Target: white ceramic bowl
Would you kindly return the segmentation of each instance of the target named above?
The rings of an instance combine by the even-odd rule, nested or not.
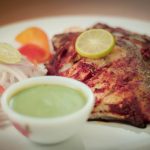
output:
[[[47,77],[39,77],[27,79],[23,81],[17,83],[13,85],[9,88],[4,93],[1,100],[2,104],[2,107],[4,111],[8,116],[17,130],[27,137],[32,141],[39,143],[47,144],[56,143],[63,141],[75,134],[82,128],[88,118],[89,115],[93,107],[94,103],[94,96],[92,92],[89,87],[85,85],[85,84],[73,79],[69,78],[54,76],[51,76]],[[8,101],[12,95],[20,89],[34,85],[38,85],[41,84],[57,84],[75,88],[79,89],[86,97],[86,103],[80,110],[68,115],[62,117],[52,118],[36,118],[20,115],[22,114],[17,113],[10,108],[8,102]],[[35,108],[36,110],[36,105]]]

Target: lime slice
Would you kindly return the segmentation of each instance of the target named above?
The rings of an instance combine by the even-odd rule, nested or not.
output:
[[[81,56],[91,58],[98,58],[103,57],[109,54],[112,50],[115,44],[115,40],[112,34],[109,32],[103,29],[90,29],[92,30],[88,30],[80,34],[78,38],[77,39],[75,44],[76,50]]]
[[[20,61],[21,59],[21,55],[18,50],[13,47],[10,45],[6,43],[0,43],[0,62],[11,64],[14,64]]]

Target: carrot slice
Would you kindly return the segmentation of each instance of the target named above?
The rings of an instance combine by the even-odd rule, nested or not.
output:
[[[25,45],[20,48],[19,49],[20,53],[25,56],[32,62],[36,64],[39,63],[44,63],[48,60],[50,59],[50,53],[47,51],[36,45],[32,44],[27,44]]]
[[[44,49],[49,51],[49,44],[47,34],[41,29],[37,27],[31,27],[26,29],[16,36],[16,40],[20,43],[24,45],[27,44],[31,43],[36,45]]]

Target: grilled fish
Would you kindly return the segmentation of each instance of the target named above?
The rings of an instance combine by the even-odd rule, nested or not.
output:
[[[103,58],[98,59],[94,59],[84,58],[77,54],[75,48],[75,44],[77,37],[82,33],[80,32],[59,34],[53,37],[53,41],[54,49],[56,53],[53,59],[47,66],[49,75],[53,74],[73,78],[79,80],[83,82],[89,86],[94,93],[95,97],[95,105],[91,114],[88,119],[91,121],[96,120],[115,121],[130,124],[137,127],[144,128],[150,121],[150,37],[146,35],[142,35],[125,30],[121,28],[114,28],[102,23],[99,23],[95,25],[86,30],[94,28],[100,29],[101,28],[107,30],[113,34],[117,43],[110,54]]]

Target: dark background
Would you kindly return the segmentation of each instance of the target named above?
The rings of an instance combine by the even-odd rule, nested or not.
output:
[[[47,16],[51,16],[70,15],[100,15],[115,16],[131,18],[150,21],[150,0],[0,0],[0,25],[2,25],[10,23],[27,19],[37,18]]]

